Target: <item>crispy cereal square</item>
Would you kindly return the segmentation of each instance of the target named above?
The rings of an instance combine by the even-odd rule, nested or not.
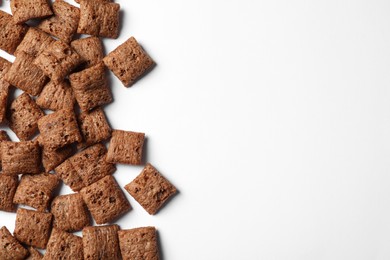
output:
[[[45,109],[55,110],[54,111],[62,109],[67,109],[72,110],[76,101],[71,87],[67,80],[59,82],[59,83],[52,81],[45,85],[41,93],[37,99],[36,98],[36,103],[41,107]]]
[[[90,217],[85,204],[82,198],[80,193],[75,193],[73,194],[62,195],[55,197],[51,204],[51,212],[53,215],[53,227],[57,228],[64,231],[70,232],[81,231],[84,227],[89,226],[91,222]]]
[[[117,260],[121,259],[118,237],[119,225],[110,225],[108,226],[93,226],[85,227],[82,232],[83,240],[84,255],[84,259],[95,260],[105,259],[110,260]]]
[[[11,0],[11,9],[13,16],[13,21],[17,24],[21,24],[28,21],[28,20],[38,18],[43,18],[52,15],[53,13],[47,0]]]
[[[150,57],[143,49],[138,43],[134,37],[132,37],[120,45],[114,50],[107,55],[103,60],[104,64],[120,79],[124,86],[130,86],[138,79],[153,67],[154,63]]]
[[[10,68],[12,64],[8,61],[0,57],[0,123],[2,123],[6,121],[6,119],[7,101],[10,87],[10,85],[6,80],[5,82],[4,76]]]
[[[35,102],[26,92],[20,95],[11,103],[9,115],[9,126],[11,129],[17,136],[20,140],[25,141],[29,140],[36,133],[38,129],[37,122],[40,118],[44,116],[44,113]]]
[[[167,200],[177,192],[176,188],[155,169],[151,164],[147,164],[141,173],[130,183],[125,186],[125,188],[137,201],[148,213],[152,215],[156,214],[158,210],[162,207]]]
[[[43,168],[44,166],[46,172],[49,172],[66,160],[67,158],[71,156],[73,152],[73,148],[70,146],[66,146],[61,148],[55,149],[51,149],[43,147],[42,148],[42,160]]]
[[[83,259],[83,243],[82,238],[55,228],[53,228],[50,238],[48,242],[46,252],[43,258],[44,259],[52,260],[57,259],[70,259],[68,260],[77,259]]]
[[[38,56],[38,55],[55,41],[51,36],[44,32],[36,28],[32,27],[30,27],[27,32],[25,36],[20,44],[17,48],[15,52],[15,56],[17,56],[19,52],[24,52],[34,57]]]
[[[69,159],[67,160],[66,160],[61,164],[55,168],[55,171],[58,177],[61,178],[64,183],[69,186],[72,190],[76,192],[81,190],[85,186],[80,176],[74,168],[72,164]]]
[[[97,37],[86,37],[88,38],[84,38],[76,40],[71,42],[71,46],[80,56],[84,64],[83,68],[88,68],[101,62],[104,56],[102,43],[100,39]]]
[[[108,150],[106,161],[114,163],[119,163],[136,165],[140,165],[142,162],[142,157],[143,145],[145,137],[145,133],[140,133],[128,131],[117,130],[113,130],[112,136]]]
[[[47,77],[45,76],[43,72],[40,68],[33,64],[34,57],[22,51],[20,51],[11,67],[5,75],[4,78],[12,85],[26,92],[31,95],[35,96],[39,94],[47,81]]]
[[[14,54],[15,50],[22,40],[27,31],[27,26],[23,25],[18,25],[14,24],[13,19],[13,17],[9,14],[1,10],[0,11],[0,49],[4,50],[10,54]]]
[[[80,9],[62,0],[56,0],[53,5],[54,16],[44,20],[39,24],[38,28],[58,38],[64,42],[69,43],[72,39],[77,30],[78,25],[80,17]]]
[[[13,202],[16,204],[21,204],[29,206],[34,208],[40,211],[45,211],[48,207],[52,198],[53,192],[59,183],[59,180],[56,175],[45,173],[41,174],[33,175],[23,175],[21,179],[20,183],[16,191]]]
[[[100,63],[80,72],[74,73],[69,76],[70,81],[74,92],[75,97],[82,111],[87,111],[91,110],[96,107],[106,104],[110,103],[112,100],[112,96],[106,77],[104,63]]]
[[[36,174],[40,173],[41,159],[41,151],[39,145],[36,141],[24,141],[18,142],[4,141],[1,142],[2,164],[3,173],[8,175],[29,174]]]
[[[83,136],[83,143],[80,143],[81,147],[88,146],[97,143],[101,142],[111,137],[111,129],[108,123],[104,113],[103,109],[99,107],[89,112],[82,112],[79,116],[79,124],[82,136]]]
[[[70,72],[80,64],[81,60],[80,56],[68,45],[66,43],[59,41],[54,41],[47,49],[40,53],[34,61],[34,64],[38,66],[52,81],[58,82],[62,81]]]
[[[45,116],[41,118],[38,122],[38,127],[41,134],[42,143],[45,148],[52,149],[57,149],[76,142],[80,142],[82,139],[78,126],[75,114],[72,110],[62,109],[50,114]]]
[[[18,185],[18,176],[11,176],[3,174],[0,174],[0,210],[11,212],[15,212],[15,206],[13,202],[14,195]]]
[[[11,234],[8,229],[4,226],[0,229],[0,259],[4,260],[19,259],[21,260],[28,256],[28,252]]]
[[[83,199],[97,224],[102,224],[110,222],[131,209],[130,203],[129,203],[124,194],[113,177],[110,175],[82,189],[80,192],[83,198]]]
[[[81,34],[86,34],[103,37],[112,38],[116,39],[119,35],[119,14],[120,6],[119,4],[99,1],[80,0],[80,19],[78,27],[77,32]]]
[[[126,230],[119,230],[118,233],[120,247],[122,258],[124,260],[142,259],[149,260],[159,260],[159,253],[157,239],[157,233],[155,227],[142,227]]]
[[[45,248],[49,238],[51,229],[52,219],[52,213],[39,212],[34,210],[30,210],[19,208],[17,211],[15,226],[14,235],[16,239],[28,245],[43,249]]]

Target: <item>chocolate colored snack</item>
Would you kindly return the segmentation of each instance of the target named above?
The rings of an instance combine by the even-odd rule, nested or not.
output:
[[[47,213],[30,210],[19,208],[17,211],[15,226],[14,235],[16,239],[28,245],[43,249],[45,248],[49,238],[51,229],[52,215],[51,213]]]
[[[50,238],[48,242],[46,252],[43,258],[44,259],[52,260],[57,259],[67,259],[71,260],[76,259],[83,259],[83,243],[82,238],[77,236],[60,230],[55,228],[53,228]]]
[[[84,228],[82,232],[83,238],[84,255],[84,259],[95,260],[117,260],[121,259],[118,237],[117,233],[119,229],[119,225],[111,225],[107,226],[98,226],[92,227],[92,226]]]
[[[79,145],[82,147],[87,146],[101,142],[111,137],[111,129],[108,123],[102,108],[99,107],[89,112],[82,112],[79,116],[79,125],[83,138],[84,142]]]
[[[41,107],[45,109],[55,110],[54,111],[62,109],[67,109],[72,110],[76,101],[71,87],[67,80],[58,83],[51,81],[45,85],[41,93],[37,99],[36,98],[36,103]]]
[[[25,259],[27,260],[39,260],[43,258],[43,256],[39,251],[32,247],[29,247],[28,250],[30,254],[28,258]]]
[[[38,18],[43,18],[52,15],[53,13],[47,0],[11,0],[11,9],[13,16],[13,21],[17,24],[21,24],[28,21],[28,20]]]
[[[8,229],[4,226],[0,229],[0,259],[5,260],[21,260],[28,256],[28,252],[11,234]]]
[[[40,53],[34,61],[35,66],[36,65],[52,80],[56,82],[60,82],[75,68],[81,63],[81,58],[70,46],[63,42],[59,41],[54,41],[47,49]]]
[[[110,222],[131,209],[130,203],[129,203],[124,194],[113,177],[110,175],[84,188],[80,192],[82,197],[97,224],[102,224]]]
[[[73,154],[73,150],[71,146],[67,146],[57,149],[51,149],[43,147],[42,150],[42,160],[43,168],[44,166],[46,172],[49,172],[62,163],[69,157]]]
[[[58,177],[61,178],[64,183],[69,186],[72,190],[76,192],[81,190],[85,186],[80,176],[74,168],[72,164],[69,160],[65,160],[62,164],[55,168],[55,171]]]
[[[154,215],[164,204],[167,200],[177,192],[176,188],[155,169],[152,165],[148,163],[140,174],[130,183],[125,186],[125,188],[149,214]]]
[[[9,120],[9,126],[11,129],[17,136],[20,140],[25,141],[29,140],[36,133],[38,129],[37,121],[46,114],[44,113],[30,96],[26,93],[21,93],[12,103],[10,107]]]
[[[118,235],[121,253],[123,260],[143,259],[146,260],[159,260],[159,253],[157,239],[157,233],[155,227],[141,227],[127,230],[119,230]]]
[[[47,78],[43,72],[40,68],[33,64],[35,58],[32,56],[22,51],[20,51],[11,67],[8,71],[4,76],[4,79],[12,85],[26,92],[31,95],[35,96],[39,94],[47,81]]]
[[[14,195],[18,185],[18,176],[9,176],[4,174],[0,174],[0,210],[1,210],[9,212],[15,212],[16,207],[15,206],[13,202]]]
[[[54,16],[44,20],[39,24],[38,28],[58,38],[66,43],[70,43],[75,33],[76,33],[80,17],[80,9],[62,0],[56,0],[53,5]]]
[[[59,183],[59,180],[56,175],[45,173],[34,175],[23,175],[21,179],[20,183],[16,191],[13,202],[19,204],[27,205],[36,209],[39,211],[45,211],[48,207],[53,194],[53,192]]]
[[[1,154],[3,174],[11,175],[26,174],[37,174],[40,172],[41,158],[41,153],[39,145],[36,141],[25,141],[19,142],[3,141],[1,144]]]
[[[13,22],[13,18],[12,15],[0,10],[0,49],[4,50],[10,54],[14,54],[15,50],[22,40],[27,31],[27,26],[23,25],[17,25]]]
[[[80,19],[78,27],[77,32],[81,34],[86,34],[103,37],[112,38],[116,39],[119,35],[119,16],[120,4],[100,1],[80,0]]]
[[[103,60],[104,64],[120,79],[124,86],[130,86],[143,75],[153,67],[154,63],[150,57],[142,48],[133,36],[126,41],[120,45],[114,50],[107,55]]]
[[[52,149],[57,149],[76,142],[80,142],[82,139],[74,112],[71,110],[62,109],[50,114],[45,116],[41,118],[38,122],[38,127],[41,134],[42,143],[45,148]]]
[[[84,38],[76,40],[71,42],[71,46],[80,56],[83,61],[84,65],[83,68],[88,68],[101,62],[104,56],[103,49],[103,47],[101,41],[98,37],[86,37],[88,38]]]
[[[105,72],[105,68],[102,62],[80,72],[74,73],[69,76],[70,82],[74,92],[75,97],[82,111],[87,111],[91,110],[96,107],[106,104],[110,103],[112,100],[112,96],[106,77]]]
[[[12,64],[8,61],[0,57],[0,123],[4,123],[6,120],[7,101],[10,87],[11,87],[9,83],[5,81],[4,76],[10,68]]]
[[[91,222],[89,214],[80,193],[75,193],[73,194],[61,195],[56,197],[51,204],[51,212],[53,215],[53,227],[57,228],[64,231],[70,232],[79,231],[83,229],[84,227],[89,226]]]
[[[0,130],[0,162],[2,157],[1,156],[2,153],[1,152],[1,143],[4,141],[10,141],[10,139],[6,131],[4,130]]]
[[[115,163],[119,163],[136,165],[140,165],[142,162],[142,157],[143,145],[145,137],[145,133],[138,133],[129,131],[117,130],[113,130],[111,139],[106,159],[108,162]]]
[[[15,54],[15,56],[17,56],[19,52],[24,52],[34,57],[37,57],[38,55],[55,41],[51,36],[44,32],[36,28],[32,27],[30,27],[27,32],[25,36],[20,44],[16,49]]]

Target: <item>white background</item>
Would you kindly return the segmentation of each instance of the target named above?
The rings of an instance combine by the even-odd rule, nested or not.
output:
[[[135,36],[156,62],[157,67],[131,88],[125,88],[111,73],[111,81],[115,102],[105,107],[106,113],[113,128],[145,132],[147,136],[147,159],[181,191],[155,216],[150,216],[126,193],[134,209],[118,221],[123,229],[153,224],[158,228],[163,260],[241,259],[390,259],[390,253],[390,56],[390,1],[381,0],[329,0],[325,1],[289,0],[264,1],[260,0],[200,0],[194,1],[172,0],[116,0],[122,7],[122,30],[118,40],[104,40],[107,53],[131,36]],[[136,177],[143,167],[119,165],[115,176],[122,187]],[[0,212],[0,221],[12,231],[14,227],[14,214]],[[67,187],[62,187],[62,193],[70,192]],[[12,59],[2,52],[2,56]]]

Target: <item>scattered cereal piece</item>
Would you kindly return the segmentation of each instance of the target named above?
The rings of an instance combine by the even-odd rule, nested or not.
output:
[[[82,238],[77,236],[60,230],[53,227],[50,238],[48,242],[46,252],[43,258],[44,259],[83,259],[83,243]]]
[[[3,141],[1,144],[1,153],[2,165],[3,173],[8,175],[29,174],[36,174],[40,173],[41,157],[41,153],[39,145],[36,141],[24,141],[20,142]]]
[[[43,89],[41,93],[37,99],[36,98],[36,103],[41,107],[45,109],[55,110],[54,111],[62,109],[69,109],[69,110],[73,109],[74,105],[76,101],[74,96],[73,91],[68,81],[64,81],[57,83],[51,80]]]
[[[10,68],[12,64],[8,61],[0,57],[0,123],[2,123],[6,121],[6,119],[7,101],[10,87],[10,85],[8,82],[4,80],[4,76]]]
[[[72,155],[73,151],[72,147],[70,146],[66,146],[58,149],[51,149],[43,147],[42,150],[42,163],[44,167],[46,172],[49,172],[66,160],[66,159]]]
[[[4,226],[0,229],[0,259],[9,260],[14,259],[21,260],[28,256],[28,251],[12,236],[8,229]]]
[[[80,144],[81,147],[88,146],[97,143],[101,142],[111,137],[111,129],[108,123],[104,113],[103,109],[99,107],[89,112],[82,112],[79,117],[79,124],[80,128],[83,138],[84,142]]]
[[[36,28],[32,27],[30,27],[27,32],[25,36],[20,44],[16,49],[15,54],[15,56],[17,56],[19,52],[24,52],[34,57],[37,57],[42,51],[46,49],[55,41],[51,36],[44,32]]]
[[[142,259],[153,260],[159,260],[159,253],[157,239],[157,233],[155,227],[142,227],[126,230],[119,230],[118,233],[120,247],[122,258],[124,260]]]
[[[137,201],[149,214],[154,215],[163,205],[167,200],[177,192],[176,188],[155,169],[151,164],[147,164],[139,176],[138,176],[130,183],[125,186],[125,188]]]
[[[14,24],[12,15],[0,10],[0,49],[4,50],[10,54],[14,54],[15,50],[22,40],[27,30],[27,26],[23,25],[18,25]]]
[[[92,226],[84,228],[82,232],[83,238],[84,255],[84,259],[96,260],[103,259],[117,260],[121,259],[118,237],[119,225],[110,225],[108,226],[98,226],[92,227]]]
[[[14,195],[18,185],[18,176],[9,176],[4,174],[0,174],[0,210],[11,212],[14,212],[16,208],[13,202]]]
[[[52,15],[53,13],[47,0],[11,0],[11,9],[13,16],[13,21],[18,24],[21,24],[31,19],[39,18],[43,18]]]
[[[143,145],[145,137],[145,133],[139,133],[128,131],[117,130],[113,130],[111,139],[106,159],[108,162],[117,163],[129,164],[136,165],[140,165],[142,162],[142,155]]]
[[[1,160],[1,143],[4,141],[10,141],[10,139],[6,131],[4,130],[0,130],[0,162]]]
[[[25,259],[27,260],[39,260],[43,258],[43,256],[39,251],[32,247],[29,247],[28,250],[30,254],[28,258]]]
[[[98,37],[86,37],[88,38],[84,38],[76,40],[71,42],[71,47],[78,53],[85,64],[84,68],[87,68],[97,64],[102,61],[103,57],[104,57],[103,48],[101,41]]]
[[[79,191],[85,186],[80,176],[74,168],[72,164],[69,160],[65,160],[62,164],[55,168],[55,171],[58,177],[75,192]]]

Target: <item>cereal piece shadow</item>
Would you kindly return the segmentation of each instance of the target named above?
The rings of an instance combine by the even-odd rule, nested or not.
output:
[[[148,154],[148,138],[146,135],[145,137],[142,150],[142,158],[141,165],[146,165],[147,162],[149,162],[148,157],[149,157]]]
[[[157,242],[158,250],[159,258],[160,260],[164,260],[165,259],[164,254],[164,253],[160,237],[160,231],[158,230],[156,230]]]

